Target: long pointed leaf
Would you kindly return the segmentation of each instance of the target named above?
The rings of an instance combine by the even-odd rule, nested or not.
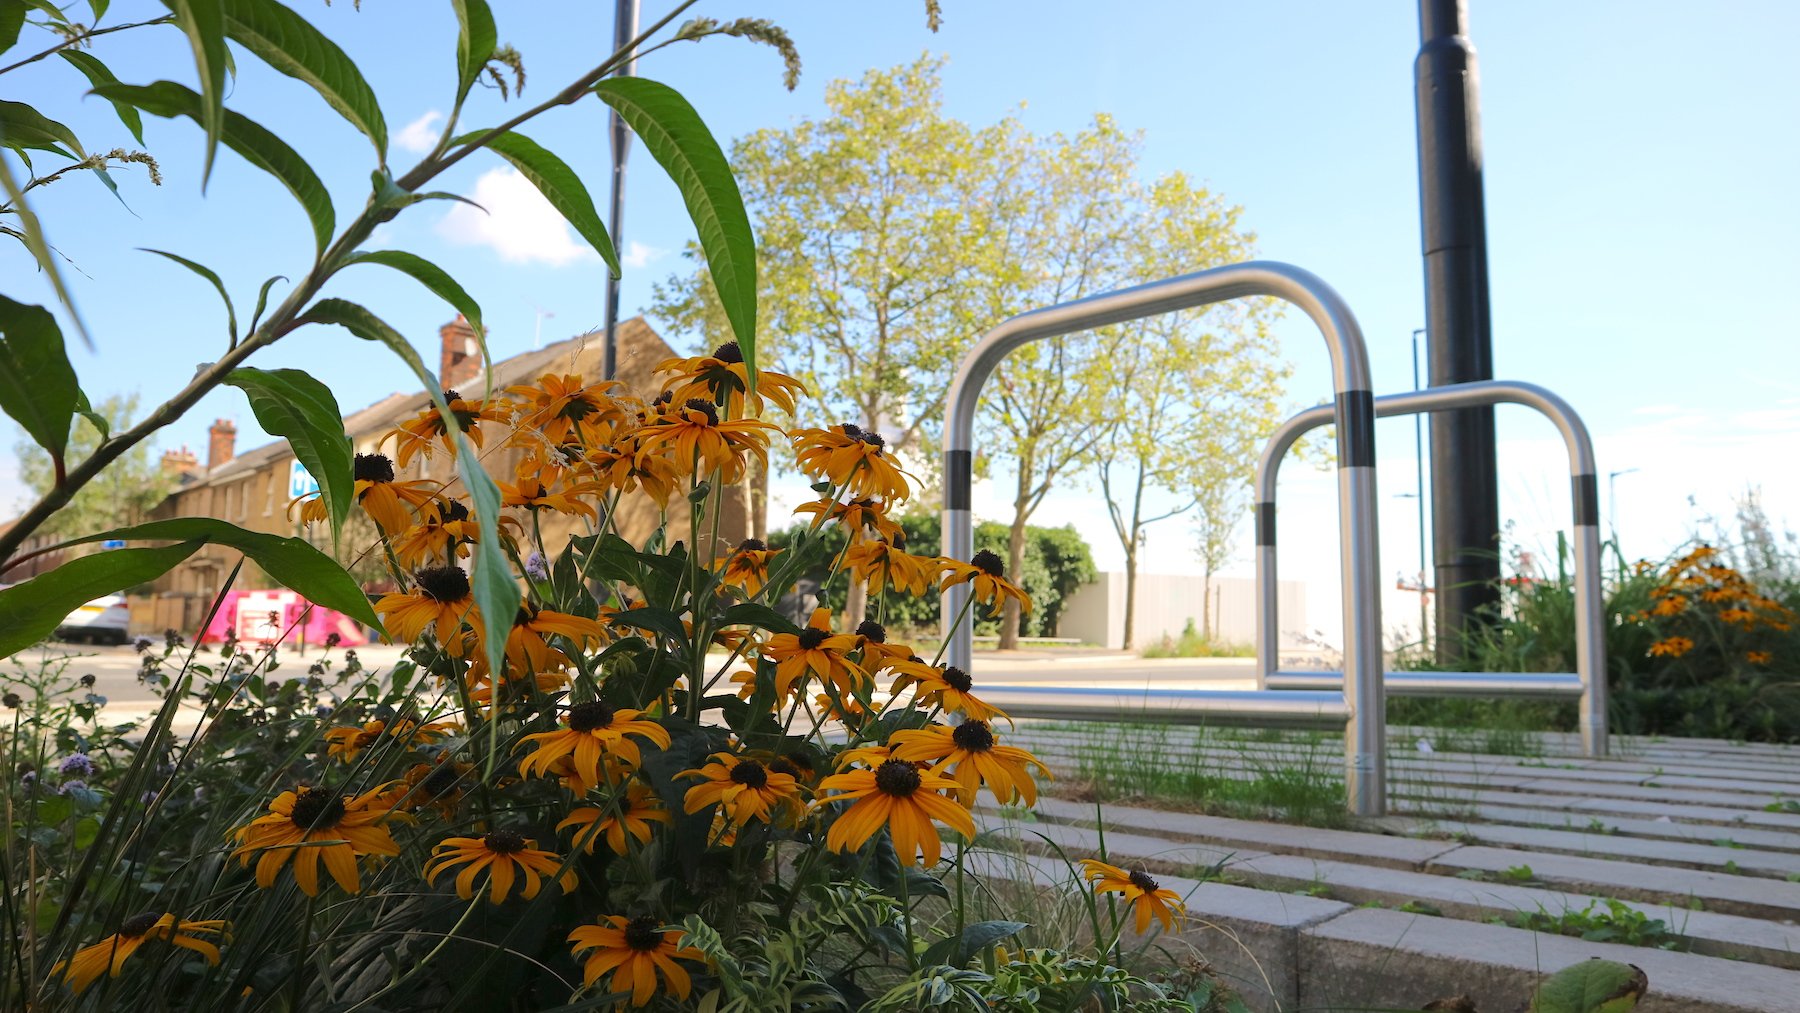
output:
[[[297,319],[299,323],[339,324],[359,337],[385,345],[410,367],[433,400],[450,433],[455,434],[458,451],[458,469],[473,504],[480,532],[471,578],[474,600],[481,613],[484,648],[492,671],[503,671],[506,635],[520,600],[520,591],[510,571],[508,560],[500,546],[498,524],[501,505],[499,490],[487,473],[442,398],[441,386],[407,339],[365,308],[343,299],[321,299]]]
[[[757,301],[757,277],[754,236],[742,197],[724,152],[690,104],[675,90],[656,81],[635,77],[613,77],[599,83],[594,90],[629,125],[678,186],[696,229],[723,309],[733,329],[754,387]]]
[[[95,88],[121,83],[100,60],[86,52],[70,49],[60,50],[57,55],[79,70]],[[144,144],[141,115],[137,109],[128,103],[114,100],[110,102],[121,121],[140,145]]]
[[[0,100],[0,146],[16,149],[33,148],[52,152],[75,160],[83,156],[83,149],[77,137],[66,125],[44,116],[31,106],[21,102]]]
[[[156,249],[140,248],[144,252],[156,254],[187,268],[211,283],[219,293],[226,307],[228,316],[228,332],[232,346],[237,344],[238,335],[235,310],[225,285],[215,272],[203,265],[176,254]]]
[[[317,246],[321,254],[329,244],[335,230],[335,216],[327,190],[306,161],[281,139],[250,119],[233,111],[225,110],[224,143],[248,161],[274,176],[288,188],[307,214],[314,230]],[[94,89],[94,93],[103,97],[127,102],[153,115],[169,118],[183,114],[200,123],[203,112],[201,97],[182,85],[168,81],[159,81],[147,86],[111,85]]]
[[[225,0],[225,31],[229,37],[244,46],[274,69],[313,87],[327,103],[373,142],[381,161],[385,164],[388,131],[374,92],[352,60],[338,46],[297,13],[273,0]]]
[[[508,161],[539,190],[556,209],[601,256],[614,277],[620,276],[620,267],[615,249],[588,191],[576,173],[562,159],[523,135],[508,131],[489,139],[485,146]],[[471,132],[454,139],[453,143],[467,143],[481,136],[481,132]]]
[[[271,579],[317,605],[335,610],[380,630],[380,623],[367,597],[350,574],[329,557],[300,538],[250,531],[211,517],[181,517],[143,523],[80,537],[63,544],[72,545],[108,540],[177,540],[186,545],[215,544],[237,549],[263,569]],[[119,585],[123,588],[150,578]]]
[[[25,21],[26,7],[24,3],[8,0],[0,3],[0,53],[3,53],[16,44],[20,32]]]
[[[218,145],[225,135],[226,119],[223,103],[227,65],[223,0],[164,0],[176,16],[176,23],[188,37],[194,56],[201,87],[195,118],[206,132],[203,187],[209,180]]]
[[[352,506],[354,489],[353,446],[343,429],[342,412],[329,388],[303,371],[292,369],[264,370],[242,366],[228,374],[222,383],[243,389],[259,424],[269,433],[286,438],[299,461],[317,481],[328,509],[334,546]]]
[[[42,306],[22,304],[0,295],[0,407],[58,462],[62,462],[77,401],[81,396],[76,377],[66,353],[62,335],[51,313]]]
[[[401,272],[415,279],[462,314],[469,323],[482,352],[484,366],[491,370],[491,363],[485,340],[485,331],[480,306],[454,278],[437,265],[414,254],[399,250],[360,251],[343,259],[346,266],[358,263],[378,264]],[[488,385],[491,388],[491,375]]]
[[[459,33],[457,55],[458,87],[455,105],[458,110],[491,57],[498,43],[497,31],[492,13],[485,0],[451,0],[459,21]]]
[[[0,591],[0,658],[8,657],[52,634],[71,612],[89,601],[154,579],[189,557],[203,543],[195,540],[160,548],[128,548],[79,557],[48,572]]]

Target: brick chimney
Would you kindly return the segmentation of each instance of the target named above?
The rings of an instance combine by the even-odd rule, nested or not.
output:
[[[164,472],[177,476],[187,476],[195,474],[200,470],[198,458],[184,445],[180,450],[168,450],[162,455],[161,466]]]
[[[227,419],[216,419],[209,431],[209,447],[207,465],[209,471],[218,468],[231,460],[234,456],[236,429],[234,423]]]
[[[456,389],[469,383],[481,375],[481,358],[473,330],[463,315],[458,314],[455,320],[440,329],[441,351],[439,378],[442,388],[446,390]]]

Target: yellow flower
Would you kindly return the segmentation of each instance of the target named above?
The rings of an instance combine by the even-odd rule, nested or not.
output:
[[[729,554],[715,561],[714,569],[720,571],[720,579],[724,584],[743,588],[748,595],[755,596],[768,580],[770,563],[773,557],[783,550],[771,549],[759,539],[751,538],[743,541]]]
[[[465,639],[457,635],[465,618],[473,622],[477,614],[467,574],[460,566],[451,566],[422,568],[414,573],[415,591],[385,594],[373,608],[383,617],[391,642],[410,643],[417,640],[429,626],[433,628],[438,640],[450,655],[461,657],[467,646]]]
[[[450,868],[466,864],[455,880],[456,893],[464,900],[473,899],[475,879],[484,868],[488,871],[489,901],[498,905],[506,900],[516,882],[522,882],[521,897],[528,901],[537,895],[543,878],[555,878],[565,893],[573,892],[578,882],[574,870],[559,872],[562,862],[554,853],[535,849],[535,842],[509,830],[496,830],[479,837],[449,837],[434,846],[432,857],[423,869],[428,884],[435,885],[435,879]]]
[[[455,726],[449,723],[439,722],[423,725],[408,719],[399,719],[391,724],[383,720],[373,720],[361,726],[341,726],[330,729],[324,734],[328,744],[328,757],[353,762],[362,750],[374,744],[385,733],[394,738],[402,740],[405,747],[432,742],[448,733]]]
[[[938,565],[937,557],[912,556],[904,551],[904,535],[863,541],[845,546],[844,561],[849,565],[854,580],[866,584],[870,595],[878,595],[891,584],[895,590],[922,598],[931,588]]]
[[[474,773],[474,765],[454,760],[447,751],[434,762],[413,764],[405,773],[401,783],[395,786],[381,803],[390,808],[422,809],[429,806],[447,820],[455,818],[457,807],[470,785],[480,780]]]
[[[1678,596],[1668,596],[1660,598],[1650,611],[1653,616],[1672,616],[1683,612],[1689,605],[1688,599]]]
[[[885,440],[878,434],[848,423],[826,429],[810,428],[800,430],[792,435],[800,469],[811,477],[824,479],[858,497],[879,496],[888,501],[905,500],[911,492],[905,474],[884,455]]]
[[[117,978],[125,961],[148,940],[159,939],[200,954],[212,965],[219,965],[220,955],[217,945],[198,937],[207,935],[220,936],[229,941],[229,923],[223,920],[178,920],[174,914],[149,911],[132,916],[121,922],[116,933],[79,950],[68,960],[57,963],[49,972],[54,976],[65,971],[64,979],[77,994],[83,992],[105,972]]]
[[[854,802],[833,821],[827,833],[826,847],[833,852],[855,851],[884,826],[888,828],[901,861],[910,865],[921,855],[925,866],[935,866],[941,858],[940,840],[934,821],[943,823],[967,839],[973,839],[976,831],[969,812],[943,793],[957,788],[955,782],[902,760],[889,759],[872,769],[857,769],[824,778],[819,789],[837,794],[821,795],[814,808],[837,802]]]
[[[1746,653],[1746,661],[1752,664],[1763,665],[1769,664],[1772,660],[1773,656],[1771,652],[1764,650],[1751,650]]]
[[[655,365],[655,373],[678,373],[661,388],[677,403],[698,397],[725,406],[732,417],[745,416],[745,400],[748,384],[743,355],[735,340],[721,345],[709,356],[667,359]],[[791,415],[795,412],[795,395],[807,393],[802,383],[793,377],[760,368],[757,372],[757,391],[749,397],[751,415],[761,415],[764,396]]]
[[[600,700],[573,705],[565,715],[567,729],[524,736],[518,748],[536,742],[536,749],[519,764],[520,776],[529,778],[535,772],[549,775],[551,762],[566,755],[573,758],[574,770],[588,785],[601,782],[600,767],[603,757],[617,757],[636,769],[642,762],[638,746],[628,735],[643,738],[666,750],[672,744],[669,734],[662,726],[640,718],[641,711],[615,708]]]
[[[356,454],[354,461],[354,497],[372,519],[376,521],[383,535],[394,536],[412,526],[411,515],[407,507],[422,508],[434,499],[438,485],[420,480],[396,481],[394,466],[390,459],[380,454]]]
[[[1006,598],[1017,601],[1022,611],[1029,612],[1033,605],[1027,593],[1005,577],[1004,564],[997,554],[988,550],[977,551],[968,564],[946,557],[939,558],[938,563],[944,574],[940,584],[940,592],[962,583],[970,583],[974,600],[997,610]]]
[[[990,722],[997,717],[1012,721],[1001,710],[981,700],[972,693],[972,678],[959,667],[937,668],[912,659],[892,666],[898,675],[890,691],[892,695],[909,685],[913,685],[915,697],[920,705],[941,707],[944,711],[980,721]]]
[[[846,532],[851,543],[861,542],[869,537],[871,532],[880,537],[893,538],[902,534],[902,528],[888,517],[886,505],[872,498],[853,499],[842,503],[829,497],[804,504],[794,510],[795,514],[815,514],[815,525],[835,520]]]
[[[520,398],[516,405],[520,413],[514,421],[515,429],[536,433],[555,447],[572,441],[594,446],[601,443],[608,427],[624,418],[623,407],[609,391],[619,385],[617,381],[607,380],[588,386],[578,374],[543,374],[536,385],[518,385],[507,388],[507,392]]]
[[[1084,877],[1092,883],[1097,894],[1119,893],[1135,912],[1135,930],[1140,934],[1146,932],[1153,917],[1166,931],[1172,931],[1185,916],[1185,905],[1173,890],[1163,888],[1142,869],[1130,871],[1093,859],[1083,859]]]
[[[318,869],[321,862],[339,886],[352,895],[361,890],[356,858],[368,855],[397,856],[399,848],[382,822],[390,813],[372,804],[386,795],[389,786],[384,784],[353,798],[324,787],[305,787],[283,792],[269,804],[270,812],[231,832],[239,846],[231,853],[248,867],[252,855],[259,855],[255,874],[258,887],[271,888],[281,868],[292,858],[296,883],[307,896],[316,896],[319,888]]]
[[[1652,644],[1647,654],[1651,656],[1681,657],[1693,648],[1694,642],[1689,638],[1681,636],[1671,636]]]
[[[394,440],[396,448],[395,461],[398,467],[405,468],[413,456],[421,453],[428,458],[433,454],[435,440],[441,440],[452,458],[456,455],[455,443],[435,405],[429,402],[420,413],[384,436],[380,442],[384,444],[390,439]],[[483,436],[479,426],[480,421],[503,421],[506,415],[500,408],[483,401],[467,401],[456,390],[444,390],[443,397],[460,431],[467,435],[474,447],[483,448]]]
[[[568,827],[578,827],[573,843],[592,854],[597,843],[603,836],[612,852],[623,855],[628,851],[627,834],[643,845],[649,844],[652,834],[650,822],[672,823],[672,817],[648,786],[634,780],[627,787],[624,796],[616,796],[609,804],[576,808],[556,826],[558,832]]]
[[[754,818],[771,824],[777,815],[795,819],[801,811],[800,787],[792,775],[771,771],[756,759],[719,751],[712,755],[709,762],[700,768],[682,771],[676,777],[700,777],[706,780],[687,791],[684,798],[684,811],[691,814],[717,804],[738,827]]]
[[[628,439],[621,438],[617,444],[597,448],[586,455],[584,463],[605,487],[620,492],[629,492],[640,487],[660,505],[667,506],[681,477],[681,470],[674,462],[660,455],[637,453],[635,437]]]
[[[720,421],[716,406],[708,401],[690,399],[664,417],[643,427],[637,438],[639,461],[664,448],[684,473],[720,471],[723,483],[734,484],[742,480],[748,456],[754,456],[767,468],[767,431],[779,431],[768,423],[745,419]]]
[[[557,491],[548,490],[536,476],[523,476],[516,483],[498,482],[503,506],[519,508],[534,511],[546,509],[561,513],[584,516],[591,520],[597,520],[597,513],[594,507],[579,497],[599,493],[602,487],[593,482],[575,482]]]
[[[979,784],[985,784],[999,802],[1006,804],[1022,798],[1026,805],[1035,805],[1036,786],[1030,772],[1033,767],[1043,776],[1051,776],[1048,767],[1024,749],[998,744],[990,726],[984,721],[970,718],[954,728],[940,725],[896,732],[890,738],[894,757],[905,761],[932,762],[934,771],[948,770],[959,784],[958,793],[964,806],[972,808]]]
[[[686,1001],[692,989],[691,978],[676,960],[702,960],[703,956],[697,949],[679,946],[685,932],[679,929],[663,929],[657,918],[646,916],[628,920],[624,916],[614,915],[597,924],[580,926],[569,934],[573,955],[579,958],[584,951],[594,951],[584,962],[584,987],[592,987],[602,975],[612,972],[609,990],[614,993],[630,992],[632,1007],[645,1006],[656,992],[659,974],[677,999]]]
[[[563,636],[579,650],[598,646],[605,637],[605,629],[598,620],[536,607],[525,601],[518,610],[506,641],[506,656],[511,666],[533,673],[559,670],[571,664],[566,654],[547,643],[546,637]]]
[[[818,608],[813,612],[808,625],[797,634],[778,633],[771,636],[758,652],[762,658],[776,663],[776,693],[785,699],[809,673],[846,691],[854,683],[867,678],[867,673],[856,663],[849,660],[846,655],[857,648],[856,638],[848,634],[833,634],[830,628],[831,612],[826,608]]]
[[[286,513],[290,520],[294,520],[297,506],[299,510],[299,520],[302,524],[309,525],[326,521],[329,516],[328,506],[321,492],[315,491],[291,499]]]

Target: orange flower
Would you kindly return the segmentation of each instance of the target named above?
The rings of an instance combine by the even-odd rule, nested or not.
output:
[[[599,769],[603,756],[617,756],[634,768],[642,764],[639,748],[628,736],[643,738],[664,749],[670,748],[671,740],[668,731],[654,722],[640,719],[640,711],[614,708],[601,700],[573,705],[565,716],[567,729],[524,736],[519,746],[536,743],[534,751],[519,764],[520,776],[529,777],[535,772],[550,774],[550,763],[560,757],[573,756],[576,771],[589,785],[601,781]]]
[[[432,455],[435,441],[441,440],[452,458],[456,455],[456,445],[435,405],[429,402],[419,414],[382,437],[381,444],[394,439],[396,449],[395,460],[398,467],[405,468],[413,456],[421,453],[428,458]],[[460,431],[466,434],[477,450],[483,446],[483,436],[478,424],[482,421],[503,421],[506,413],[486,401],[467,401],[456,390],[444,390],[443,397]]]
[[[655,373],[678,373],[663,385],[662,389],[677,403],[701,397],[717,405],[725,405],[730,416],[743,418],[748,384],[746,366],[737,341],[720,345],[710,356],[666,359],[655,366]],[[795,395],[807,393],[802,383],[793,377],[764,369],[757,369],[757,392],[749,396],[750,416],[762,414],[764,396],[791,415],[795,412]]]
[[[760,657],[776,663],[776,689],[778,696],[785,697],[810,674],[844,689],[867,677],[867,673],[856,663],[849,660],[846,655],[858,646],[854,635],[832,633],[829,608],[814,609],[807,627],[796,634],[779,633],[772,635],[760,651]]]
[[[1652,644],[1647,653],[1651,656],[1681,657],[1693,648],[1694,642],[1689,638],[1681,636],[1671,636]]]
[[[458,635],[465,617],[473,623],[477,615],[467,574],[459,565],[419,569],[414,574],[414,592],[385,594],[375,605],[375,611],[383,616],[391,642],[410,643],[418,639],[428,626],[432,627],[438,640],[450,655],[460,657],[466,649],[466,639]]]
[[[1140,934],[1146,932],[1153,917],[1166,931],[1172,931],[1185,915],[1185,905],[1173,890],[1163,888],[1141,868],[1130,872],[1094,859],[1083,859],[1084,877],[1093,883],[1096,893],[1119,893],[1135,912],[1135,929]]]
[[[751,538],[743,541],[727,555],[715,560],[713,568],[720,571],[720,581],[727,585],[743,588],[748,595],[755,596],[768,580],[770,561],[783,550],[770,548],[759,539]]]
[[[578,827],[573,843],[592,854],[597,842],[603,837],[614,854],[625,855],[629,849],[627,834],[641,845],[648,845],[652,836],[651,821],[671,825],[673,818],[650,788],[637,780],[627,786],[625,794],[602,806],[588,806],[575,809],[555,827],[559,831],[571,826]]]
[[[932,585],[938,565],[937,557],[912,556],[904,551],[904,535],[888,539],[879,538],[848,545],[844,552],[844,561],[849,565],[854,580],[866,584],[870,595],[879,595],[891,584],[895,589],[917,597],[923,597]]]
[[[800,788],[793,775],[772,771],[757,759],[719,751],[711,756],[708,763],[697,769],[685,770],[676,775],[680,778],[695,777],[704,778],[703,782],[689,789],[684,796],[684,811],[691,814],[717,804],[737,827],[755,819],[771,824],[780,815],[786,822],[797,818],[801,811]]]
[[[910,683],[914,687],[915,697],[921,705],[941,707],[944,711],[980,721],[990,722],[995,718],[1005,718],[1011,723],[1003,711],[981,700],[972,693],[972,680],[966,672],[956,667],[939,668],[909,662],[894,666],[899,675],[890,692],[896,693]]]
[[[824,514],[817,524],[835,520],[843,527],[852,543],[863,541],[873,532],[880,537],[892,538],[903,535],[901,527],[888,518],[886,505],[877,500],[867,498],[838,502],[831,497],[804,504],[794,510],[796,514]]]
[[[656,917],[644,916],[629,920],[614,914],[598,924],[580,926],[569,934],[573,954],[579,959],[584,951],[593,950],[584,965],[584,988],[591,987],[608,971],[612,972],[609,988],[612,993],[631,993],[631,1006],[638,1007],[648,1004],[656,992],[659,974],[677,999],[686,1001],[692,989],[691,976],[675,961],[680,960],[702,961],[705,957],[699,950],[679,945],[685,933],[679,929],[663,929]]]
[[[923,771],[902,760],[885,760],[873,769],[857,769],[824,778],[819,789],[836,794],[822,795],[814,804],[815,809],[835,802],[853,802],[833,820],[826,836],[826,847],[832,852],[856,851],[884,826],[889,829],[899,859],[910,866],[918,855],[926,866],[936,866],[942,854],[936,823],[944,824],[970,841],[976,836],[973,821],[967,810],[945,795],[956,783],[933,772]]]
[[[825,479],[841,489],[847,488],[858,497],[879,496],[889,501],[906,499],[911,492],[905,474],[884,455],[885,440],[878,434],[848,423],[827,429],[807,428],[794,433],[791,438],[797,451],[797,462],[802,471],[815,478]]]
[[[1000,745],[987,722],[970,718],[953,729],[942,725],[895,732],[889,739],[896,760],[933,762],[933,771],[948,771],[959,784],[958,793],[965,808],[973,806],[978,785],[985,784],[999,802],[1007,805],[1021,798],[1026,805],[1035,805],[1037,791],[1029,770],[1034,767],[1043,776],[1051,776],[1048,767],[1024,749]]]
[[[454,726],[446,721],[423,725],[408,719],[397,719],[392,723],[382,720],[373,720],[361,726],[344,726],[331,728],[324,734],[328,744],[328,757],[353,762],[362,751],[371,746],[385,733],[402,741],[404,747],[432,742],[444,736]]]
[[[1022,611],[1029,612],[1033,606],[1029,597],[1020,587],[1005,578],[1003,562],[997,554],[988,550],[977,551],[968,564],[946,557],[941,557],[938,562],[944,573],[940,586],[940,592],[961,583],[970,583],[973,599],[994,608],[998,608],[1006,598],[1017,601]]]
[[[239,845],[231,854],[247,866],[253,855],[259,855],[255,872],[256,885],[265,889],[272,887],[280,870],[292,858],[296,883],[307,896],[316,896],[319,889],[318,871],[320,863],[344,891],[355,895],[361,888],[356,858],[369,855],[397,856],[400,849],[382,822],[390,813],[373,805],[387,794],[389,786],[384,784],[353,798],[324,787],[305,787],[283,792],[270,803],[268,813],[231,832]]]
[[[407,507],[422,508],[433,500],[439,485],[421,480],[396,481],[393,462],[382,454],[356,454],[354,461],[354,498],[379,526],[383,535],[394,536],[411,526],[411,517]]]
[[[565,894],[573,891],[579,882],[574,870],[561,871],[562,862],[554,853],[537,849],[534,841],[510,830],[496,830],[479,837],[448,837],[433,847],[433,856],[424,867],[424,879],[432,886],[439,875],[457,865],[467,865],[454,881],[457,895],[466,901],[474,898],[474,881],[485,868],[489,875],[489,901],[499,905],[506,900],[516,882],[521,882],[521,899],[530,900],[538,894],[543,879],[552,879],[561,886]]]
[[[222,920],[178,920],[174,914],[147,911],[120,921],[117,932],[79,950],[67,961],[59,962],[51,968],[51,976],[66,972],[64,979],[76,994],[80,994],[102,975],[109,972],[115,978],[119,975],[126,960],[147,941],[157,939],[198,953],[212,965],[218,966],[221,955],[216,945],[200,936],[222,936],[229,942],[229,923]]]
[[[638,435],[638,455],[640,460],[665,447],[677,467],[689,473],[719,471],[723,482],[733,484],[740,482],[746,470],[746,457],[753,456],[767,467],[767,431],[779,431],[772,424],[746,419],[721,421],[716,406],[708,401],[690,399],[664,417],[645,426]]]
[[[618,444],[598,448],[586,454],[585,463],[604,487],[620,492],[630,492],[640,487],[659,504],[666,507],[681,477],[680,470],[674,462],[657,454],[640,455],[633,444],[636,440],[620,438]]]
[[[1746,661],[1752,664],[1761,665],[1766,665],[1771,662],[1773,656],[1771,652],[1764,650],[1751,650],[1746,653]]]
[[[559,491],[547,490],[537,476],[523,476],[515,483],[497,482],[504,506],[520,508],[532,511],[547,509],[561,513],[584,516],[591,520],[597,520],[597,513],[593,506],[578,497],[587,494],[597,494],[602,488],[595,482],[574,482]]]
[[[537,385],[518,385],[507,388],[507,392],[519,398],[515,428],[534,432],[554,447],[569,442],[598,445],[610,425],[625,418],[624,407],[610,392],[620,383],[608,379],[588,386],[579,375],[565,374],[560,376],[547,373],[539,378]]]

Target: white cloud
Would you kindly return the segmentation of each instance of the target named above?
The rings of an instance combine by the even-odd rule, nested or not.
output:
[[[504,167],[489,170],[478,179],[470,199],[482,208],[457,203],[436,226],[439,234],[456,243],[489,246],[505,261],[520,263],[542,263],[559,266],[596,256],[591,248],[577,238],[564,219],[530,182],[514,169]]]
[[[669,251],[632,240],[627,243],[626,251],[621,259],[621,266],[631,268],[642,268],[666,256]]]
[[[422,154],[431,150],[438,140],[438,134],[434,126],[445,117],[439,110],[430,110],[401,129],[393,138],[395,146],[405,151]]]

